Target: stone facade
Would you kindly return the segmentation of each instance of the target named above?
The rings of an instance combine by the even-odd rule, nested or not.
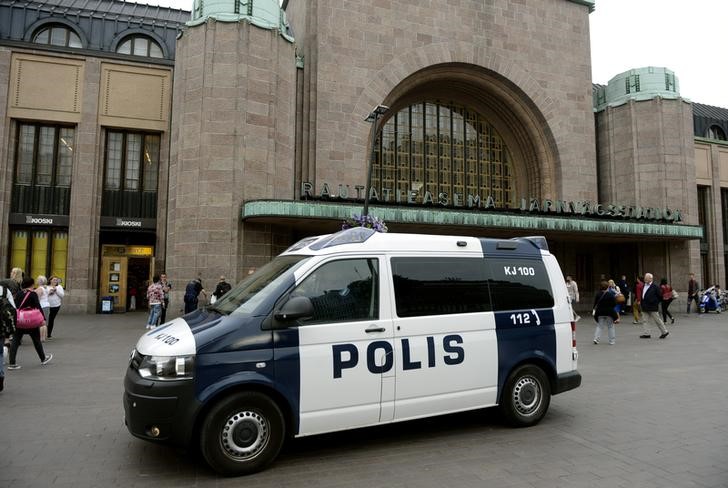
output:
[[[217,275],[225,274],[231,282],[239,280],[249,269],[263,264],[282,249],[276,238],[277,233],[270,226],[250,224],[249,229],[241,223],[241,202],[254,199],[291,199],[294,192],[294,112],[296,68],[294,46],[273,30],[262,29],[247,22],[219,22],[209,19],[204,23],[187,29],[178,43],[173,105],[172,138],[169,172],[169,192],[166,272],[180,284],[198,276],[203,279],[203,284],[216,282]]]
[[[536,0],[527,2],[463,0],[444,6],[400,0],[365,3],[353,1],[312,0],[306,2],[291,0],[286,10],[300,51],[305,57],[302,112],[303,145],[297,159],[301,174],[318,183],[334,181],[352,185],[363,184],[370,138],[370,125],[362,120],[379,103],[395,109],[407,101],[423,96],[464,98],[493,119],[503,137],[522,152],[516,156],[528,170],[527,191],[533,196],[551,198],[561,195],[596,200],[594,125],[592,113],[588,24],[589,7],[561,0]]]
[[[665,99],[658,97],[642,101],[632,101],[599,111],[596,115],[599,181],[599,200],[647,207],[680,209],[685,223],[698,225],[697,190],[695,183],[692,107],[682,99]],[[651,272],[657,277],[667,276],[680,281],[694,271],[700,276],[699,243],[680,242],[642,243],[638,246],[640,256],[639,269]]]

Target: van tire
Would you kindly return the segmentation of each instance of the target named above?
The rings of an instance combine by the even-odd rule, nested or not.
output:
[[[208,464],[217,472],[226,476],[236,476],[254,473],[263,469],[276,458],[282,446],[285,436],[285,423],[283,415],[278,405],[267,396],[258,392],[239,392],[221,400],[209,411],[201,427],[200,444],[201,451]]]
[[[500,410],[508,423],[516,427],[527,427],[537,424],[545,415],[549,407],[551,395],[550,384],[547,376],[540,367],[530,364],[518,366],[508,377],[501,397]]]

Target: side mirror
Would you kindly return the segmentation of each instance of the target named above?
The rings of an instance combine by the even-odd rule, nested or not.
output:
[[[309,297],[299,296],[290,299],[278,310],[274,312],[274,318],[279,321],[292,321],[312,317],[314,313],[314,307]]]

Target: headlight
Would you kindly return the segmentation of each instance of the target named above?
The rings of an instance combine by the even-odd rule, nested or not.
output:
[[[189,379],[193,379],[194,360],[194,356],[143,356],[138,367],[138,372],[143,378],[163,381]]]

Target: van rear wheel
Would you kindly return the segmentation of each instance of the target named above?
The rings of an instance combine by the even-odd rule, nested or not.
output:
[[[254,473],[261,470],[276,458],[282,446],[285,435],[285,422],[280,408],[266,395],[256,392],[241,392],[230,396],[217,403],[209,412],[202,425],[200,440],[201,451],[208,464],[218,473],[228,476],[235,476]]]
[[[511,373],[507,381],[502,395],[500,407],[501,412],[509,423],[517,427],[525,427],[537,424],[545,415],[549,407],[551,394],[549,380],[542,369],[534,365],[527,364],[519,367]]]

